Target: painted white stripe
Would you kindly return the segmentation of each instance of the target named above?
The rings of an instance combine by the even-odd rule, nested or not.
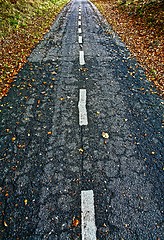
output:
[[[96,240],[96,233],[95,216],[94,203],[94,199],[93,190],[89,190],[85,191],[82,191],[81,194],[81,219],[82,227],[81,225],[82,233],[82,240]]]
[[[82,44],[83,40],[82,41],[82,36],[79,36],[79,44]]]
[[[78,105],[79,113],[79,124],[80,126],[84,125],[88,125],[87,111],[86,108],[86,89],[80,89],[79,94],[79,101]]]
[[[80,28],[78,28],[78,33],[81,34],[82,33],[82,29]]]
[[[79,16],[79,20],[81,20],[81,16]]]
[[[85,64],[84,55],[84,51],[79,51],[79,59],[80,65],[84,65]]]
[[[78,25],[81,26],[81,21],[78,21]]]

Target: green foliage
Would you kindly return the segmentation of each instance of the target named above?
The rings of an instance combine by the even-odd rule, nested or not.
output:
[[[28,25],[32,22],[35,17],[39,16],[43,16],[48,13],[48,12],[53,10],[55,12],[60,7],[64,5],[69,0],[0,0],[0,6],[1,10],[0,15],[0,37],[6,36],[7,35],[12,31],[21,27],[23,28],[28,27]]]

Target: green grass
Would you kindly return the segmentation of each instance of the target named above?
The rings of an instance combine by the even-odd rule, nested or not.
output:
[[[0,16],[0,37],[4,37],[9,34],[13,31],[17,30],[20,28],[27,28],[29,24],[34,23],[35,25],[35,19],[38,17],[43,16],[50,13],[51,15],[54,10],[54,13],[58,12],[58,11],[62,6],[68,2],[68,0],[14,0],[0,0],[0,7],[1,11]],[[15,3],[10,3],[13,2]]]
[[[50,27],[55,19],[57,15],[63,7],[69,0],[0,0],[0,6],[1,10],[0,15],[0,38],[2,41],[0,55],[0,72],[1,76],[0,81],[0,99],[4,96],[6,96],[9,89],[14,78],[25,63],[32,50],[36,45],[43,37],[46,32],[49,31]]]

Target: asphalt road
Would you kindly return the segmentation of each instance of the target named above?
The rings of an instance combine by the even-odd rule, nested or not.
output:
[[[1,214],[0,239],[9,240],[65,240],[69,239],[102,240],[164,240],[163,217],[163,182],[164,178],[162,156],[164,147],[162,122],[163,102],[160,97],[150,91],[151,85],[146,79],[143,70],[131,55],[129,51],[91,3],[85,0],[81,1],[73,0],[62,11],[49,32],[33,51],[27,63],[18,75],[8,96],[1,101],[1,135],[0,188],[1,198],[0,202]],[[84,219],[88,212],[88,220]]]

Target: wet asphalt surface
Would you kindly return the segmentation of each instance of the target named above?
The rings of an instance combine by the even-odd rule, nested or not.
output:
[[[163,217],[163,182],[164,178],[162,157],[164,148],[162,123],[163,101],[157,95],[150,93],[150,85],[146,78],[142,69],[124,45],[96,9],[90,2],[73,0],[69,3],[60,14],[54,23],[50,31],[33,51],[27,63],[18,75],[8,96],[1,101],[1,127],[0,196],[1,217],[0,222],[0,239],[9,240],[40,240],[44,239],[51,240],[81,239],[81,225],[80,221],[81,211],[81,191],[92,189],[94,193],[95,209],[95,218],[97,230],[97,240],[164,240]],[[79,97],[79,89],[87,89],[87,104],[88,126],[79,126],[78,105]],[[78,44],[78,11],[80,4],[81,6],[83,44]],[[84,49],[86,64],[81,67],[79,63],[79,49]],[[102,132],[108,133],[109,137],[106,141],[102,136]]]

